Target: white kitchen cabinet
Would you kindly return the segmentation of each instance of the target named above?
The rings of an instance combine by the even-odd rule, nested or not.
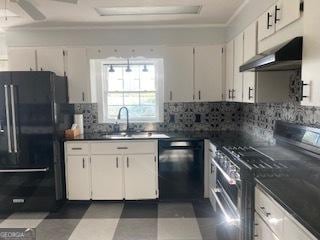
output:
[[[116,155],[91,155],[91,168],[92,200],[121,200],[124,198],[123,187],[123,165],[122,156]]]
[[[274,17],[275,11],[275,7],[273,6],[267,10],[263,15],[259,17],[258,22],[258,41],[260,41],[270,36],[275,33],[276,28],[275,27]]]
[[[219,45],[214,46],[209,46],[195,47],[195,67],[194,71],[195,77],[194,83],[195,89],[195,100],[204,102],[217,101],[222,101],[222,60],[223,48]]]
[[[285,239],[296,240],[316,240],[316,238],[310,233],[303,228],[300,224],[296,222],[297,221],[288,216],[285,220],[284,225],[284,231],[283,236],[285,236]]]
[[[257,22],[254,22],[245,29],[243,35],[244,33],[243,53],[244,51],[243,59],[244,63],[255,57],[257,54]]]
[[[166,56],[164,62],[165,80],[164,84],[165,88],[165,102],[192,102],[193,100],[194,86],[193,82],[194,76],[194,62],[193,47],[184,46],[182,47],[168,47],[167,49]]]
[[[51,71],[55,73],[56,75],[61,76],[65,76],[65,71],[64,50],[61,48],[38,48],[37,51],[37,55],[38,71]]]
[[[254,239],[257,240],[280,240],[275,233],[273,233],[271,229],[268,226],[257,213],[255,213],[254,232]]]
[[[299,19],[301,15],[300,12],[300,4],[301,0],[278,0],[275,5],[274,10],[275,16],[274,14],[274,19],[276,30],[277,31],[285,27],[295,21]]]
[[[157,188],[155,180],[157,176],[156,169],[157,163],[157,159],[155,155],[151,154],[138,154],[136,155],[128,155],[124,156],[125,171],[125,199],[129,200],[150,199],[155,199],[157,196]]]
[[[85,48],[67,48],[65,52],[66,52],[66,74],[68,79],[69,99],[69,103],[86,103],[90,102],[90,70],[89,61],[87,57],[87,53]]]
[[[320,32],[314,29],[318,29],[320,20],[320,16],[318,10],[320,7],[320,0],[309,0],[304,2],[304,17],[303,21],[304,29],[303,50],[302,71],[302,81],[306,84],[303,88],[303,99],[301,103],[302,105],[313,106],[320,106],[320,79],[319,75],[320,57]]]
[[[91,190],[90,167],[90,161],[88,156],[72,156],[68,155],[66,159],[66,169],[67,175],[66,173],[67,181],[67,198],[70,200],[91,200]]]
[[[36,50],[33,48],[9,48],[8,51],[8,65],[9,71],[35,71],[37,70],[36,59]]]
[[[234,44],[234,87],[232,95],[233,97],[233,101],[238,102],[242,102],[243,100],[243,74],[244,73],[240,72],[240,67],[243,63],[243,49],[244,37],[243,33],[235,37]]]
[[[234,40],[233,40],[226,44],[226,100],[229,101],[233,101],[232,92],[233,94],[234,84]]]

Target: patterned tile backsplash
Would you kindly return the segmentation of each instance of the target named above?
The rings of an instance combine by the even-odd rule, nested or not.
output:
[[[147,123],[139,124],[132,123],[131,125],[135,130],[146,131],[203,131],[226,130],[232,130],[240,127],[241,120],[240,122],[241,111],[240,104],[238,103],[214,102],[216,103],[164,103],[164,123]],[[98,115],[97,104],[75,104],[75,113],[84,114],[84,128],[86,133],[95,132],[110,132],[113,130],[114,124],[102,123],[98,123]]]

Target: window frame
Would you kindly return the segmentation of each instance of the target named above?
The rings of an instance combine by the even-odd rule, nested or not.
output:
[[[150,65],[154,65],[155,69],[155,91],[137,91],[135,93],[143,93],[154,92],[156,96],[155,103],[156,110],[155,111],[155,119],[145,118],[138,118],[140,119],[130,117],[130,110],[129,115],[130,122],[135,123],[156,123],[163,122],[164,115],[164,111],[163,107],[164,103],[164,78],[163,59],[157,58],[130,58],[130,63],[137,65],[142,65],[146,64]],[[120,65],[127,66],[127,59],[112,58],[108,58],[100,62],[100,69],[101,73],[100,84],[101,90],[98,90],[99,93],[98,96],[100,108],[98,105],[99,113],[99,123],[114,123],[124,121],[122,120],[113,119],[108,117],[108,101],[107,96],[109,92],[108,89],[108,70],[109,68],[105,65]],[[117,91],[112,92],[115,93],[134,93],[135,91]]]

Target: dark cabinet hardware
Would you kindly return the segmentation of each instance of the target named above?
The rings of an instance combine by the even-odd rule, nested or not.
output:
[[[250,87],[249,86],[248,97],[249,101],[250,100],[254,98],[255,97],[251,95],[251,91],[255,90],[254,89]]]
[[[232,90],[229,89],[228,93],[229,91],[228,95],[228,99],[231,99],[231,94]]]
[[[272,24],[270,24],[270,20],[272,17],[272,13],[271,15],[268,11],[267,18],[267,29],[271,29],[269,28],[272,27]]]
[[[233,89],[232,90],[232,99],[235,99],[235,91],[237,90]]]
[[[119,160],[117,156],[116,161],[116,168],[120,167],[119,166]]]
[[[84,170],[85,167],[85,158],[83,158],[82,161],[82,166]]]
[[[80,147],[74,147],[76,148],[72,148],[72,150],[82,150],[82,148]]]
[[[173,99],[173,95],[171,90],[170,92],[170,101],[174,100]]]
[[[85,101],[85,94],[86,93],[82,92],[82,101]]]
[[[275,16],[274,20],[275,24],[280,21],[280,18],[278,18],[278,13],[280,10],[280,9],[276,4],[275,7]]]
[[[118,150],[124,150],[128,149],[128,147],[117,147]]]
[[[301,86],[300,91],[301,89],[300,97],[301,95],[300,100],[302,101],[305,99],[303,98],[308,98],[308,96],[304,95],[304,87],[310,85],[308,84],[307,84],[302,81],[301,82]]]
[[[201,99],[201,91],[198,91],[198,95],[200,101]]]
[[[129,157],[127,157],[127,168],[129,168]]]

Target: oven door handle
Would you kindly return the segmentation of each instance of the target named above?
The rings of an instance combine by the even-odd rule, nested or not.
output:
[[[0,169],[0,173],[24,173],[39,172],[48,172],[49,170],[49,168],[42,168],[38,169],[39,168],[35,169]]]
[[[217,203],[221,210],[227,221],[227,222],[232,223],[236,225],[238,225],[240,222],[240,218],[239,216],[233,217],[229,215],[226,209],[219,198],[218,193],[222,192],[220,188],[214,188],[216,189],[211,189],[211,191]]]
[[[220,166],[214,159],[213,157],[211,160],[212,162],[222,174],[223,176],[227,181],[230,185],[236,185],[236,180],[233,179],[229,177],[229,176]]]

